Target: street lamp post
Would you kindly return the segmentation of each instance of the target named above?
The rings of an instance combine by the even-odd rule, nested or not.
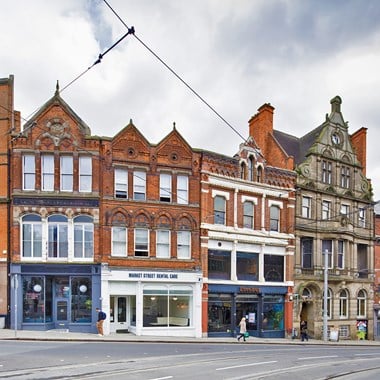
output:
[[[328,318],[327,307],[328,287],[328,251],[326,248],[324,256],[324,288],[323,307],[324,311],[323,312],[323,338],[326,343],[328,339],[327,328],[327,322]]]

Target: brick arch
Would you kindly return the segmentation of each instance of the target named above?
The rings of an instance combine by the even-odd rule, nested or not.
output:
[[[173,225],[173,218],[168,212],[162,211],[164,212],[160,212],[156,217],[154,221],[154,226],[157,227],[162,227],[171,228]]]
[[[132,223],[134,226],[149,227],[151,226],[151,218],[147,211],[145,210],[137,210],[132,217]]]
[[[189,214],[185,213],[181,213],[183,214],[178,215],[175,220],[175,226],[177,230],[184,229],[186,229],[193,230],[197,228],[196,222],[193,217]]]
[[[112,212],[109,219],[111,225],[119,225],[128,226],[130,221],[129,219],[129,215],[123,210],[119,210],[117,209]]]

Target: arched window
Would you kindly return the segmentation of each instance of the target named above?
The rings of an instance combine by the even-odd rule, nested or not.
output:
[[[246,179],[246,165],[243,161],[240,166],[240,178],[242,179]]]
[[[329,287],[327,294],[327,315],[328,319],[331,319],[332,317],[332,292],[330,288]],[[322,307],[323,315],[324,313],[324,303],[323,301]],[[324,298],[324,292],[323,294],[323,300]]]
[[[339,294],[339,317],[342,318],[348,318],[348,295],[347,290],[343,289],[342,289]]]
[[[74,258],[92,258],[94,250],[94,243],[93,239],[94,233],[93,219],[90,217],[85,215],[81,215],[74,218]]]
[[[67,218],[63,215],[53,215],[48,218],[48,258],[68,258],[68,222]]]
[[[357,317],[366,317],[367,296],[365,291],[362,289],[360,290],[359,291],[357,297]]]
[[[260,166],[258,166],[256,172],[256,174],[257,182],[261,183],[262,181],[262,167]]]
[[[42,227],[41,216],[34,214],[27,214],[22,219],[22,258],[33,258],[42,256]]]
[[[248,159],[248,180],[253,181],[254,179],[254,159],[251,155]]]

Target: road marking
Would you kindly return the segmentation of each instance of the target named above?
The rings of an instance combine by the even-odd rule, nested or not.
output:
[[[380,354],[376,353],[367,353],[363,354],[355,354],[355,356],[371,356],[372,355],[377,356]]]
[[[237,368],[247,367],[251,366],[255,366],[259,365],[268,364],[277,363],[277,361],[269,361],[267,362],[262,362],[247,364],[232,366],[220,368],[216,368],[217,371],[222,370],[232,369]]]
[[[332,358],[336,358],[339,356],[337,355],[332,355],[330,356],[323,356],[307,357],[297,358],[297,360],[302,360],[319,359]]]
[[[167,377],[163,377],[151,379],[149,380],[160,380],[171,379],[174,377],[172,376],[165,376]]]

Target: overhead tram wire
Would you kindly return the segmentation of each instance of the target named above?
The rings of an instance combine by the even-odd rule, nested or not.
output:
[[[178,79],[199,99],[215,114],[246,143],[247,139],[241,135],[239,131],[232,126],[217,110],[213,107],[195,90],[178,74],[149,47],[138,37],[134,33],[133,36],[161,63]],[[107,1],[108,0],[103,0],[108,7],[126,28],[129,29],[128,25],[124,21],[111,6]]]
[[[70,82],[60,90],[60,94],[62,92],[84,75],[92,68],[96,65],[99,64],[104,56],[115,47],[124,39],[130,34],[134,35],[135,31],[135,30],[133,26],[131,28],[127,28],[128,30],[129,31],[125,34],[117,41],[103,53],[99,54],[98,59],[89,67]]]

